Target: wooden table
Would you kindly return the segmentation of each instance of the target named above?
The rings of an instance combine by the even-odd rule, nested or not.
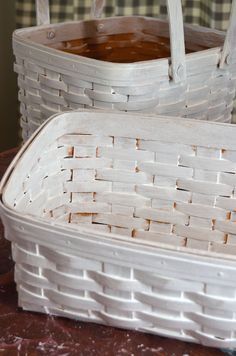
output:
[[[11,258],[10,245],[3,237],[3,228],[0,223],[0,355],[12,356],[16,355],[29,356],[33,355],[66,356],[80,355],[85,356],[97,355],[106,356],[136,355],[145,356],[153,355],[162,356],[166,355],[175,356],[211,356],[226,355],[223,351],[170,339],[133,331],[126,331],[111,327],[100,326],[92,323],[84,323],[67,319],[43,315],[35,313],[25,312],[17,308],[17,294],[13,278],[13,263]],[[17,151],[17,148],[0,154],[0,178],[4,172]]]

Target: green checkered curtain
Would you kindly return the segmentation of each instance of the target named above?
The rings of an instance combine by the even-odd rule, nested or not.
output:
[[[182,0],[185,23],[186,22],[223,30],[226,30],[228,25],[229,16],[231,5],[231,0]],[[138,15],[166,18],[166,0],[107,0],[103,15],[104,16]],[[54,23],[70,20],[88,19],[90,16],[91,0],[50,0],[50,6],[51,22]],[[16,7],[17,27],[25,27],[35,25],[35,0],[16,0]]]

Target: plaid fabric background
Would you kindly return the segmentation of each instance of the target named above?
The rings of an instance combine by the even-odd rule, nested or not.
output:
[[[182,0],[185,23],[191,23],[218,29],[223,30],[227,30],[229,16],[231,5],[231,0]],[[103,16],[139,15],[165,18],[166,14],[166,0],[107,0],[105,10]],[[69,20],[88,19],[90,16],[91,0],[50,0],[51,23],[63,22]],[[26,27],[35,25],[35,0],[16,0],[16,7],[17,27]]]

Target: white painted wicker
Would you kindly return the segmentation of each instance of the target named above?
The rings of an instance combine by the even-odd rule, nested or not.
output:
[[[38,23],[43,25],[38,27],[17,30],[13,35],[13,46],[16,59],[15,70],[18,74],[19,98],[21,105],[23,140],[27,139],[38,126],[49,116],[58,112],[84,108],[110,109],[124,111],[138,111],[169,115],[188,117],[225,122],[230,122],[234,95],[235,97],[236,49],[236,0],[233,0],[231,19],[224,46],[225,33],[197,26],[183,25],[182,17],[181,0],[167,0],[170,23],[170,30],[167,22],[159,19],[140,17],[121,17],[98,19],[49,25],[49,15],[48,0],[36,0],[37,6]],[[168,37],[170,31],[171,51],[171,61],[167,58],[133,63],[110,63],[63,52],[47,46],[64,40],[110,34],[135,32],[143,32]],[[184,37],[187,42],[191,42],[212,48],[185,55]],[[103,1],[95,0],[93,10],[95,17],[101,13]]]
[[[27,310],[31,310],[144,331],[218,347],[236,347],[236,192],[236,125],[174,118],[87,111],[61,114],[48,121],[21,150],[2,180],[1,187],[2,198],[0,208],[6,238],[12,241],[13,257],[16,263],[15,272],[20,306]]]

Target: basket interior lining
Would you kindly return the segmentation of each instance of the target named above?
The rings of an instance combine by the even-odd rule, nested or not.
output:
[[[23,191],[18,191],[14,206],[16,210],[60,222],[82,225],[103,232],[127,236],[131,238],[184,247],[230,254],[235,254],[236,237],[234,232],[236,219],[235,206],[235,177],[236,151],[225,150],[192,145],[119,137],[88,134],[67,134],[62,136],[49,146],[34,165],[24,181]]]

